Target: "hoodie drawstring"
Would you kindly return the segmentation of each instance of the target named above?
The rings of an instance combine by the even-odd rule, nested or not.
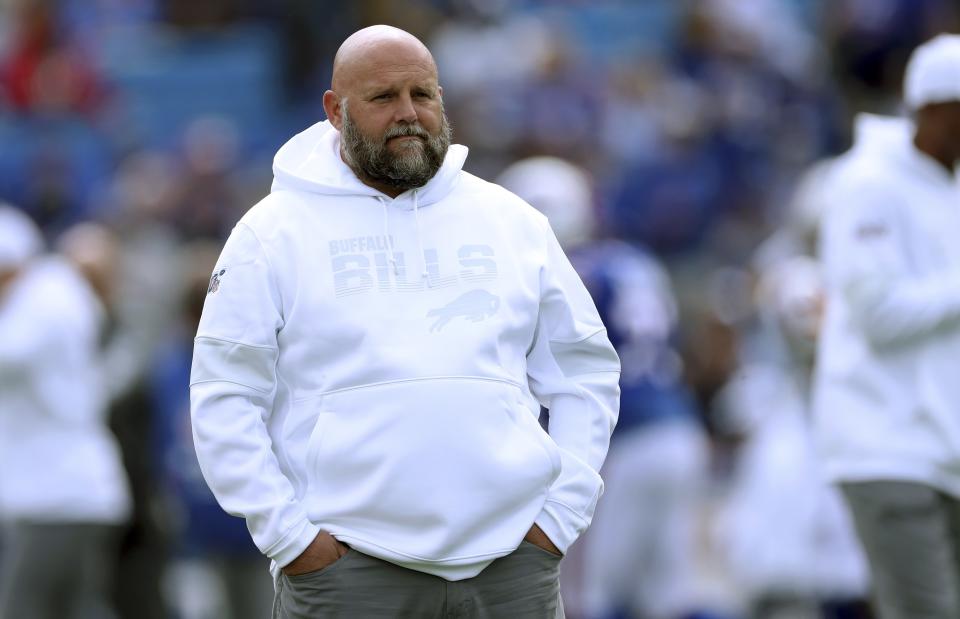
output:
[[[421,276],[423,279],[427,279],[429,286],[429,281],[427,269],[427,262],[424,248],[422,240],[421,229],[419,214],[418,191],[414,190],[413,194],[414,214],[415,218],[416,234],[419,252],[422,260],[422,269]]]
[[[416,230],[416,236],[418,247],[422,262],[421,278],[426,279],[429,287],[429,275],[427,269],[427,259],[423,245],[421,227],[419,216],[419,207],[418,192],[414,189],[413,196],[413,206]],[[383,224],[384,234],[389,250],[388,260],[393,268],[394,275],[399,275],[399,268],[390,234],[389,219],[389,208],[387,200],[385,198],[378,196],[380,202],[383,210]]]
[[[378,199],[381,203],[383,210],[383,225],[385,241],[389,250],[388,262],[392,265],[395,277],[399,275],[399,270],[392,241],[390,234],[388,205],[386,199],[378,196]]]

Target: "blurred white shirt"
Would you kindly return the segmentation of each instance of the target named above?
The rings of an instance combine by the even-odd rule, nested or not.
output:
[[[960,399],[957,392],[960,367],[960,253],[960,196],[954,176],[912,144],[912,124],[906,119],[861,115],[857,122],[856,144],[851,152],[839,159],[833,177],[833,196],[822,225],[821,248],[826,297],[825,321],[819,344],[814,386],[817,436],[828,476],[834,481],[898,480],[924,483],[960,497]]]
[[[0,297],[0,483],[0,521],[122,523],[130,512],[130,494],[117,443],[106,425],[106,398],[97,350],[104,310],[90,287],[76,270],[60,258],[49,257],[30,262]]]

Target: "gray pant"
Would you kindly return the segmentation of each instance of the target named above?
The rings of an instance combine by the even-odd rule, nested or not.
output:
[[[858,534],[869,560],[878,614],[881,619],[960,619],[960,501],[919,483],[879,481],[843,484],[841,488],[850,508]]]
[[[318,571],[296,576],[280,575],[274,609],[274,619],[385,618],[447,619],[451,618],[490,619],[499,618],[522,619],[560,619],[564,616],[559,591],[559,570],[560,558],[528,542],[523,542],[516,551],[495,561],[474,578],[451,582],[438,577],[400,567],[352,550],[330,566]]]
[[[9,526],[5,540],[2,566],[0,570],[0,619],[102,619],[113,617],[109,597],[115,559],[117,527],[97,524],[49,524],[19,522]]]

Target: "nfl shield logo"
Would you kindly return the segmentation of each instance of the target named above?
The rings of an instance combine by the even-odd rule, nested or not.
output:
[[[210,283],[208,287],[208,294],[216,292],[219,288],[220,284],[220,279],[225,273],[225,269],[222,269],[218,272],[214,272],[211,278]]]

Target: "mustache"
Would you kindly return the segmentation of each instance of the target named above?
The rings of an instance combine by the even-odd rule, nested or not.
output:
[[[426,130],[417,124],[407,124],[394,127],[387,130],[384,135],[384,142],[395,137],[400,137],[411,136],[418,137],[426,141],[429,141],[430,137]]]

